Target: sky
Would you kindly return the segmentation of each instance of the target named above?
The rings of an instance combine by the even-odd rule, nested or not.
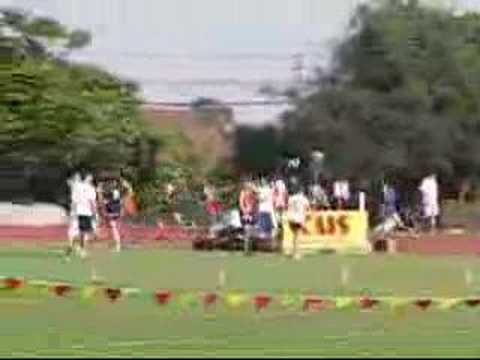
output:
[[[141,85],[144,98],[151,101],[189,101],[198,96],[215,97],[225,101],[254,99],[258,97],[258,90],[262,85],[271,84],[282,87],[295,79],[292,69],[296,53],[304,54],[304,65],[307,70],[326,63],[332,47],[344,35],[349,18],[357,4],[366,0],[0,0],[0,5],[11,5],[53,17],[70,26],[91,30],[94,39],[90,47],[75,54],[77,60],[98,64],[122,76],[136,81]],[[280,109],[237,109],[236,114],[243,114],[244,120],[255,122],[267,121],[279,113]],[[455,3],[458,8],[480,8],[480,0],[440,0]]]
[[[39,11],[56,17],[66,23],[91,30],[95,36],[94,48],[103,51],[162,52],[188,53],[193,52],[224,52],[275,51],[295,48],[308,40],[316,41],[336,35],[347,18],[351,8],[359,0],[172,0],[9,0],[0,1],[14,3],[18,6]]]

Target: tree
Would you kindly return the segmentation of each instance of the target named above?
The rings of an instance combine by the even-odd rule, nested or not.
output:
[[[57,164],[61,167],[70,168],[88,165],[93,169],[109,167],[120,168],[134,167],[137,173],[141,169],[137,152],[140,143],[158,147],[160,139],[148,129],[140,117],[137,86],[131,82],[124,81],[97,67],[71,63],[54,51],[55,46],[70,51],[88,44],[91,35],[81,30],[71,31],[53,19],[32,16],[21,11],[5,9],[0,11],[0,39],[6,54],[12,55],[0,59],[0,161],[25,162],[36,164]],[[147,169],[151,164],[143,164]]]
[[[55,47],[59,47],[62,54],[67,56],[72,50],[82,48],[90,44],[91,40],[91,36],[89,32],[78,29],[71,31],[54,19],[47,17],[36,17],[22,10],[13,8],[0,8],[0,39],[4,44],[8,42],[11,43],[7,46],[14,50],[16,54],[23,57],[27,56],[44,57],[53,55]],[[14,38],[14,42],[10,42]]]
[[[350,34],[336,49],[330,71],[321,71],[315,85],[307,94],[293,100],[296,105],[293,111],[284,114],[284,143],[299,154],[307,154],[319,146],[325,151],[327,165],[335,175],[372,178],[390,173],[406,175],[415,178],[433,170],[441,173],[444,178],[463,178],[478,174],[480,169],[479,143],[480,55],[479,14],[455,15],[442,8],[426,6],[417,1],[386,0],[359,6],[350,23]]]
[[[240,126],[236,128],[235,141],[235,155],[234,160],[235,166],[240,173],[253,174],[265,174],[274,171],[281,155],[281,151],[278,134],[277,130],[273,127],[269,126],[260,128],[256,128],[247,126]]]

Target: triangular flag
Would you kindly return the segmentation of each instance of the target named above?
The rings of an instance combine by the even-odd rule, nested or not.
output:
[[[226,305],[231,308],[234,309],[240,308],[248,302],[248,298],[246,294],[235,292],[230,292],[232,293],[227,293],[227,294],[224,299]]]
[[[383,302],[387,303],[390,307],[393,314],[397,317],[402,317],[405,315],[409,305],[411,304],[411,299],[406,298],[394,297],[389,297],[387,298],[383,298],[382,301]]]
[[[203,303],[206,308],[213,306],[217,303],[218,299],[218,295],[215,293],[207,293],[203,295]]]
[[[281,296],[281,298],[280,302],[283,307],[292,308],[296,308],[301,309],[302,305],[304,305],[302,296],[300,294],[290,293],[285,293],[285,294]]]
[[[478,307],[480,304],[480,298],[467,298],[469,299],[465,299],[464,301],[467,306],[473,308]]]
[[[3,278],[4,288],[9,289],[18,289],[24,286],[25,284],[25,280],[20,278],[9,277],[4,279]]]
[[[335,305],[337,309],[346,309],[351,308],[354,304],[355,302],[353,298],[349,297],[339,297],[335,298]]]
[[[392,297],[388,297],[390,298],[384,298],[384,300],[383,301],[389,304],[392,309],[395,309],[408,306],[411,302],[411,300],[406,298]]]
[[[414,301],[414,303],[417,307],[423,311],[426,311],[429,307],[433,305],[434,301],[431,299],[418,299]]]
[[[106,296],[112,303],[117,301],[122,295],[122,290],[118,288],[105,288],[104,291],[104,293]]]
[[[318,311],[322,310],[326,307],[327,303],[327,301],[318,297],[308,296],[304,298],[304,305],[303,307],[304,311]]]
[[[164,291],[158,291],[155,293],[155,297],[158,304],[163,305],[167,305],[170,301],[173,296],[172,292],[167,290],[162,290]]]
[[[137,288],[125,288],[123,289],[122,290],[122,294],[128,297],[134,297],[139,295],[143,292],[139,289]]]
[[[184,293],[178,296],[178,302],[180,306],[183,310],[189,309],[193,309],[199,305],[199,300],[196,294],[195,293],[187,292],[189,293]]]
[[[263,295],[257,295],[253,298],[253,302],[256,310],[258,312],[262,310],[266,309],[271,302],[272,301],[272,297],[271,296],[262,294]]]
[[[55,295],[59,296],[60,297],[66,296],[67,294],[73,290],[73,288],[71,285],[67,284],[56,284],[51,287],[51,291],[55,293]]]
[[[83,300],[89,300],[93,299],[96,295],[98,290],[98,288],[94,286],[85,286],[82,291],[81,296]]]
[[[437,300],[439,310],[446,310],[455,308],[462,304],[462,299],[460,298],[451,298],[449,299],[445,299]]]
[[[379,304],[381,302],[377,299],[376,299],[368,297],[363,297],[359,299],[359,304],[362,309],[370,309]]]

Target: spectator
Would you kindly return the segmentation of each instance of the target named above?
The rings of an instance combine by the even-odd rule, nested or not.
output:
[[[316,183],[311,186],[311,191],[312,207],[319,210],[324,210],[329,208],[330,206],[327,193],[326,192],[322,185],[318,183]]]
[[[74,247],[74,243],[75,239],[79,236],[78,219],[78,215],[76,213],[76,204],[73,202],[76,197],[75,192],[77,191],[78,185],[81,181],[81,175],[77,172],[69,179],[67,181],[70,193],[70,213],[68,233],[69,246],[68,247],[68,252],[72,251]]]
[[[208,216],[209,214],[211,224],[214,224],[219,221],[219,217],[222,210],[222,206],[220,202],[217,197],[216,192],[214,187],[209,185],[206,185],[204,191],[206,198],[206,209]]]
[[[348,181],[346,180],[339,180],[334,182],[333,187],[333,195],[338,209],[344,209],[348,203],[350,199],[350,186]]]
[[[258,209],[258,199],[256,190],[254,184],[250,182],[246,182],[243,186],[239,196],[239,205],[241,213],[243,223],[249,225],[253,225],[256,221],[256,217]]]
[[[259,224],[262,232],[266,234],[271,235],[273,230],[277,228],[277,224],[274,213],[273,194],[273,190],[268,182],[264,179],[262,179],[261,185],[258,190],[259,206]]]
[[[115,251],[120,252],[122,247],[119,229],[119,221],[123,213],[123,199],[125,194],[129,192],[129,188],[125,182],[119,179],[111,178],[99,186],[100,188],[101,204],[103,211],[104,219],[111,233],[115,243]]]
[[[274,182],[273,189],[273,205],[275,213],[276,222],[281,225],[283,220],[283,215],[286,210],[288,206],[288,191],[285,183],[280,177]]]
[[[432,174],[423,179],[420,185],[419,189],[422,195],[422,201],[423,215],[429,222],[430,229],[433,231],[437,226],[437,220],[440,213],[439,204],[438,182],[437,181],[436,175]]]

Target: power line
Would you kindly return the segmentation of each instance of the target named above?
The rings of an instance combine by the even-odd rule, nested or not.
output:
[[[201,108],[220,108],[228,106],[235,107],[246,107],[259,106],[286,105],[290,102],[286,100],[268,100],[262,101],[248,100],[243,101],[232,101],[222,102],[217,105],[216,104],[210,105],[201,105]],[[143,101],[142,103],[143,105],[152,106],[177,107],[191,107],[193,102],[179,102],[157,101]]]

